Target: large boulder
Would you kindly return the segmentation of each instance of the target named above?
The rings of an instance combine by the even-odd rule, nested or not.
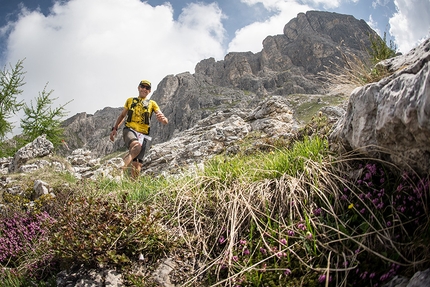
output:
[[[430,54],[430,38],[422,44],[405,55],[398,56],[380,63],[379,66],[385,68],[392,74],[378,82],[369,84],[354,90],[351,95],[345,116],[339,121],[332,135],[332,139],[348,150],[358,150],[367,155],[377,156],[390,161],[404,168],[412,168],[421,173],[430,173],[430,68],[429,64]]]
[[[26,163],[30,160],[36,158],[40,158],[48,155],[52,153],[54,149],[53,143],[46,139],[46,135],[41,135],[34,140],[18,150],[15,154],[11,163],[8,168],[9,168],[9,172],[17,172],[22,165]]]

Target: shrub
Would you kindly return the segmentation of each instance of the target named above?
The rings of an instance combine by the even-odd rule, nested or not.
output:
[[[148,260],[155,259],[168,249],[171,245],[166,234],[159,226],[157,222],[159,218],[148,206],[140,206],[126,200],[126,195],[119,201],[113,193],[109,196],[97,195],[87,195],[83,194],[69,198],[61,208],[51,241],[56,260],[64,267],[68,268],[75,264],[83,264],[89,267],[112,265],[120,267],[139,257],[141,253]]]
[[[20,274],[30,278],[40,278],[49,271],[49,263],[52,258],[51,254],[47,248],[46,242],[49,235],[49,227],[54,221],[46,212],[38,213],[27,212],[23,213],[15,212],[14,214],[0,219],[0,264],[10,271],[0,274],[0,279],[4,280],[3,276],[9,277],[12,275],[20,276]]]

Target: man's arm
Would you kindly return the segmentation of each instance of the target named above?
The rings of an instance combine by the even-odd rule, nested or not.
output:
[[[115,124],[112,128],[112,130],[110,136],[110,140],[113,141],[116,135],[117,131],[119,127],[123,122],[128,112],[128,109],[126,108],[125,107],[117,119],[116,123]]]

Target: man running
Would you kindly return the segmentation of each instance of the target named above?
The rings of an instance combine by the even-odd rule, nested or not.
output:
[[[143,158],[145,153],[146,142],[152,138],[149,137],[150,125],[150,120],[153,112],[156,114],[157,120],[163,124],[167,124],[168,120],[164,115],[155,101],[146,99],[151,91],[151,83],[147,80],[142,80],[138,86],[139,97],[135,98],[128,98],[125,103],[124,108],[112,129],[110,136],[111,141],[114,141],[118,128],[126,118],[125,126],[123,129],[123,138],[126,146],[128,147],[129,153],[124,159],[124,170],[132,163],[132,170],[131,174],[133,179],[137,179],[140,174],[143,162]]]

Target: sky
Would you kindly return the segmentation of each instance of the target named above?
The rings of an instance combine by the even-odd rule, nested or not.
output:
[[[314,10],[334,12],[351,15],[358,19],[364,19],[380,36],[387,34],[387,39],[395,42],[399,52],[406,53],[430,35],[430,0],[221,0],[217,1],[203,0],[198,1],[188,0],[41,0],[0,0],[0,65],[5,71],[22,59],[25,73],[23,91],[19,99],[30,105],[43,90],[52,91],[51,97],[55,99],[53,108],[66,104],[67,118],[81,112],[92,114],[106,107],[122,107],[128,97],[137,96],[137,86],[140,80],[147,79],[152,82],[153,91],[165,76],[188,72],[193,73],[197,62],[211,57],[221,61],[228,52],[261,52],[263,40],[268,36],[282,34],[284,26],[299,13]],[[13,124],[19,129],[19,114]]]

